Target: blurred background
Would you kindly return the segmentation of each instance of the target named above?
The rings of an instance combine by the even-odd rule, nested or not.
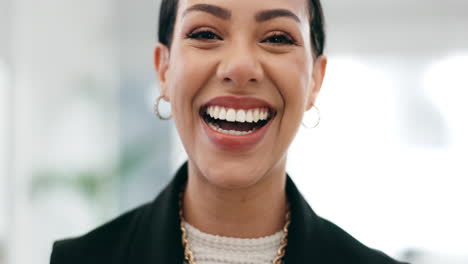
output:
[[[384,251],[394,257],[417,264],[468,264],[468,102],[468,0],[391,0],[357,0],[351,1],[323,0],[327,23],[329,65],[325,82],[317,104],[321,112],[321,124],[315,129],[302,128],[290,150],[288,171],[317,213],[333,221],[366,244]],[[130,1],[124,0],[0,0],[0,264],[48,264],[53,240],[79,235],[156,196],[186,157],[171,121],[159,121],[152,113],[152,101],[159,94],[151,57],[155,43],[159,0]]]

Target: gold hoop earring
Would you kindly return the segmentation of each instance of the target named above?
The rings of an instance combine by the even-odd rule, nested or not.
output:
[[[320,111],[317,106],[313,105],[312,108],[316,110],[316,116],[318,116],[314,119],[316,119],[315,124],[311,125],[309,125],[311,124],[304,119],[307,119],[304,115],[303,119],[302,124],[305,128],[312,129],[310,128],[315,128],[320,124],[321,116]]]
[[[168,114],[170,115],[166,117],[161,115],[160,111],[159,110],[159,104],[162,98],[163,99],[164,99],[163,96],[160,96],[156,98],[154,105],[154,109],[153,109],[156,116],[161,120],[168,120],[172,118],[172,114]]]

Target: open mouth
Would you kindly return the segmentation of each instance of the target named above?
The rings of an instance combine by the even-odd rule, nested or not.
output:
[[[214,105],[208,105],[210,106],[205,106],[200,109],[200,115],[207,125],[212,129],[220,133],[231,135],[238,135],[238,136],[251,134],[263,127],[275,117],[275,110],[265,107],[260,107],[248,109],[237,109]]]

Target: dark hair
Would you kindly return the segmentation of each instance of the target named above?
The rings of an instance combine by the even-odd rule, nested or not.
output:
[[[320,0],[308,0],[308,4],[310,27],[310,35],[314,56],[319,56],[323,54],[325,43],[324,16],[321,2]],[[171,46],[178,6],[178,0],[162,0],[160,8],[159,23],[158,35],[159,41],[169,47]]]

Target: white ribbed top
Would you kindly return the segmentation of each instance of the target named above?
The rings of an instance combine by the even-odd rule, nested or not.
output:
[[[187,233],[187,239],[191,250],[194,255],[195,260],[197,264],[270,264],[277,254],[281,239],[283,234],[282,230],[270,236],[250,239],[226,237],[204,233],[189,224],[185,221],[185,226]]]

